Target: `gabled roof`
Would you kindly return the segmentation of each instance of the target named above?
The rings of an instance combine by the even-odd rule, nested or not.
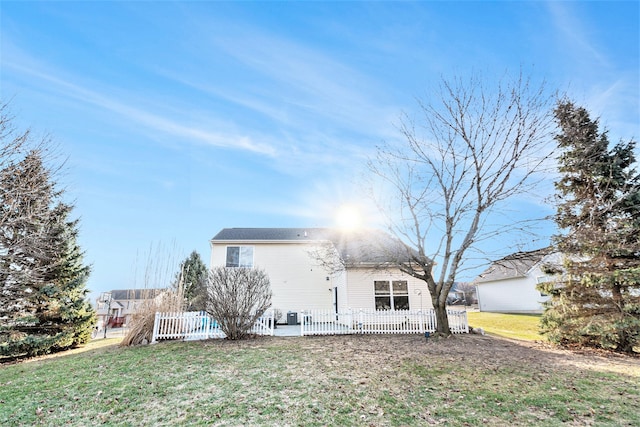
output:
[[[551,247],[541,249],[527,252],[518,252],[507,256],[499,260],[493,262],[490,267],[478,276],[473,282],[480,283],[490,282],[507,279],[525,277],[530,270],[544,259],[548,255],[554,252]]]
[[[380,230],[370,229],[351,231],[347,231],[335,228],[225,228],[213,237],[212,243],[249,242],[331,242],[346,263],[387,263],[401,261],[408,261],[410,252],[401,241]]]

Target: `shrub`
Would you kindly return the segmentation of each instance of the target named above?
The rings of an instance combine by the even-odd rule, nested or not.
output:
[[[271,305],[272,294],[268,275],[260,269],[216,267],[210,271],[207,283],[207,312],[219,323],[222,330],[226,335],[228,339],[234,340],[247,338],[251,333],[251,329],[257,320]]]

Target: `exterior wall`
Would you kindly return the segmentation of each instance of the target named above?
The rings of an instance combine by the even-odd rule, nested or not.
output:
[[[480,311],[493,312],[528,313],[540,313],[543,311],[542,302],[546,301],[550,297],[544,296],[536,289],[538,276],[543,276],[541,271],[539,275],[532,271],[528,276],[478,284],[477,287],[477,293]]]
[[[272,308],[281,310],[284,316],[280,319],[281,323],[287,321],[286,316],[289,311],[298,312],[302,310],[335,310],[335,298],[337,294],[338,311],[344,311],[348,309],[375,309],[374,280],[406,280],[408,284],[410,310],[416,310],[432,308],[431,299],[425,282],[405,274],[396,269],[352,268],[331,274],[309,254],[315,249],[309,243],[285,242],[212,242],[211,266],[224,266],[226,262],[226,246],[253,246],[253,265],[263,269],[269,276],[273,293]]]
[[[272,308],[282,310],[283,316],[279,322],[287,322],[286,316],[289,311],[297,312],[304,309],[333,309],[335,279],[309,255],[311,247],[308,243],[246,242],[219,243],[212,244],[211,266],[224,266],[226,262],[226,246],[254,246],[254,256],[253,263],[254,267],[261,268],[268,274],[273,292]]]
[[[346,272],[346,300],[341,305],[340,309],[361,309],[359,308],[374,310],[375,304],[374,281],[379,280],[405,280],[408,282],[409,304],[411,310],[417,310],[433,308],[430,295],[427,286],[425,282],[403,273],[397,269],[351,268]]]

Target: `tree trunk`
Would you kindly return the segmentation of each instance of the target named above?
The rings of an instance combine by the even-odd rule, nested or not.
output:
[[[451,335],[448,319],[446,307],[446,301],[443,303],[437,300],[434,306],[436,317],[437,324],[436,335],[447,336]]]

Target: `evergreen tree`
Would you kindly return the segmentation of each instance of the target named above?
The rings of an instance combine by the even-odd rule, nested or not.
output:
[[[198,252],[194,250],[180,265],[180,270],[176,275],[176,284],[179,284],[182,279],[184,297],[187,303],[187,310],[192,311],[200,311],[206,309],[206,292],[208,272],[208,268],[202,260]]]
[[[635,168],[634,141],[620,142],[610,149],[607,132],[599,132],[597,120],[591,120],[587,111],[565,100],[556,105],[555,114],[561,132],[555,137],[562,152],[559,158],[561,178],[556,184],[558,208],[555,220],[563,234],[556,237],[557,248],[566,255],[564,276],[562,282],[542,284],[541,289],[551,295],[542,319],[542,330],[551,340],[561,344],[599,347],[629,353],[640,350],[640,178]]]
[[[0,194],[2,222],[0,226],[0,277],[2,288],[0,295],[0,320],[4,323],[29,323],[34,311],[32,294],[40,288],[46,265],[45,260],[50,247],[47,237],[46,222],[52,200],[56,195],[50,177],[50,173],[42,164],[40,151],[32,151],[18,162],[11,162],[0,171]]]
[[[77,243],[77,221],[68,220],[72,207],[60,201],[63,192],[58,191],[50,169],[44,165],[41,150],[35,149],[26,154],[22,160],[7,162],[0,171],[0,204],[2,219],[0,226],[0,358],[30,356],[56,351],[87,342],[96,317],[86,297],[86,281],[90,269],[82,264],[82,254]]]
[[[49,274],[45,278],[41,294],[42,303],[38,305],[42,314],[39,318],[40,324],[62,335],[56,343],[57,348],[62,349],[83,344],[89,341],[93,327],[96,321],[95,313],[87,297],[88,291],[86,284],[90,271],[90,267],[83,264],[83,254],[77,242],[78,232],[78,220],[69,220],[69,216],[72,210],[72,206],[60,202],[51,212],[49,235],[52,251],[49,258],[50,262]]]

